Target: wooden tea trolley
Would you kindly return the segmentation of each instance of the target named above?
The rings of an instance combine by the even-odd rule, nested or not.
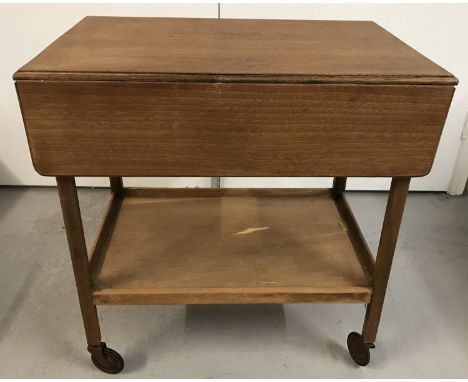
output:
[[[457,80],[456,78],[372,22],[187,19],[86,17],[14,74],[33,163],[39,174],[56,177],[88,345],[93,363],[104,372],[117,373],[124,367],[122,356],[102,343],[96,305],[128,304],[364,303],[368,306],[361,334],[353,332],[348,337],[349,352],[358,365],[366,365],[375,341],[410,178],[425,175],[430,171]],[[332,189],[152,189],[123,187],[122,177],[168,176],[270,176],[335,177]],[[392,177],[392,183],[375,263],[344,195],[347,177]],[[100,232],[88,258],[75,182],[77,176],[109,176],[112,194]]]

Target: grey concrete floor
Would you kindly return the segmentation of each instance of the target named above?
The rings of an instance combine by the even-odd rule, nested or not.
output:
[[[365,368],[355,367],[346,350],[346,336],[351,331],[361,329],[365,306],[352,305],[152,306],[106,307],[99,309],[104,340],[124,356],[127,365],[119,377],[186,377],[199,378],[264,377],[303,378],[324,377],[468,377],[468,197],[450,198],[443,194],[410,194],[402,227],[376,348],[372,352],[370,365]],[[52,188],[0,188],[0,377],[107,377],[92,366],[86,349],[81,319],[56,190]],[[349,193],[350,202],[372,250],[377,246],[386,198],[386,193]],[[108,190],[81,189],[80,196],[87,238],[90,242],[98,225],[108,196]]]

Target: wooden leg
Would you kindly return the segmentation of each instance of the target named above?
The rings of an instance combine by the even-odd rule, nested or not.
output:
[[[111,192],[118,195],[122,195],[123,191],[123,184],[122,177],[112,177],[108,178],[110,179]]]
[[[211,177],[211,188],[220,188],[221,186],[221,177]]]
[[[332,194],[335,197],[338,193],[343,192],[346,190],[347,177],[335,177],[333,181]]]
[[[92,287],[89,269],[89,264],[76,187],[74,177],[57,177],[57,183],[68,242],[79,300],[88,346],[88,350],[91,354],[92,362],[100,369],[109,373],[116,373],[123,369],[123,360],[118,353],[111,349],[107,348],[105,343],[101,342],[101,335],[96,306],[94,304],[92,292]]]
[[[89,271],[87,250],[84,236],[80,211],[75,182],[74,177],[57,177],[57,183],[64,221],[72,263],[79,299],[86,335],[87,341],[89,345],[99,345],[101,341],[101,337],[99,324],[96,307],[93,302],[91,281]]]
[[[378,251],[373,273],[373,292],[371,301],[367,308],[362,333],[362,335],[355,332],[349,333],[347,341],[348,349],[352,358],[358,365],[363,366],[367,365],[370,360],[370,354],[369,349],[373,348],[377,333],[392,263],[403,213],[410,180],[408,177],[393,178],[389,195],[382,229]]]
[[[410,182],[410,178],[393,178],[387,204],[374,270],[373,283],[373,294],[371,302],[367,307],[366,315],[362,332],[363,342],[366,344],[373,344],[376,338],[385,296],[392,263],[405,204]]]

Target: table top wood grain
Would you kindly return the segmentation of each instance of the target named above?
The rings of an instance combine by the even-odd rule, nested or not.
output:
[[[453,75],[410,47],[375,23],[368,21],[335,21],[204,19],[117,17],[86,17],[14,74],[14,80],[113,80],[215,82],[263,82],[409,84],[456,84],[457,80]]]

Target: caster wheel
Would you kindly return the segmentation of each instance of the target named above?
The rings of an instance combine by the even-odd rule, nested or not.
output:
[[[369,348],[373,348],[375,346],[372,344],[366,344],[364,343],[361,335],[355,332],[353,332],[348,335],[347,342],[348,350],[354,362],[360,366],[365,366],[369,363],[370,359],[370,353]]]
[[[114,350],[106,347],[105,343],[101,343],[101,346],[91,349],[89,349],[91,353],[91,359],[94,365],[99,369],[104,372],[111,374],[115,374],[120,372],[124,367],[124,361],[120,354]]]

